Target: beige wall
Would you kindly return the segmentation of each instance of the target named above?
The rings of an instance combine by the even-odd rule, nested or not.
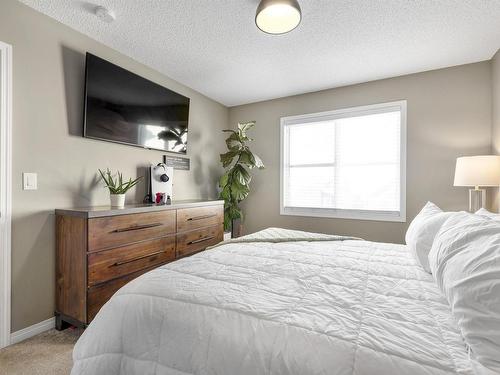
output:
[[[220,130],[227,127],[228,109],[190,89],[13,0],[1,0],[0,5],[0,40],[13,45],[14,82],[13,137],[13,210],[12,243],[12,332],[54,316],[54,208],[103,204],[109,202],[106,190],[95,183],[96,169],[108,167],[121,170],[127,176],[137,176],[137,167],[161,161],[161,152],[81,138],[84,67],[84,52],[91,52],[191,98],[190,123],[188,154],[191,160],[191,171],[175,171],[174,194],[176,199],[216,197],[216,180],[220,173],[218,154],[225,147]],[[22,171],[38,173],[38,191],[23,191],[22,188]],[[129,200],[142,199],[144,186],[136,194],[130,193]]]
[[[492,83],[492,144],[493,152],[500,155],[500,48],[493,57],[491,61]],[[498,194],[498,190],[497,188],[493,198],[493,207],[495,211],[499,211],[500,205],[500,200]]]
[[[492,81],[492,140],[493,150],[498,154],[500,154],[500,48],[493,57],[491,61]]]
[[[239,121],[256,120],[257,124],[251,135],[255,139],[253,150],[261,156],[267,168],[254,174],[250,196],[243,205],[246,216],[244,224],[246,232],[251,232],[270,226],[276,226],[321,232],[354,235],[371,240],[402,243],[407,225],[428,199],[448,210],[466,209],[468,201],[467,188],[453,188],[454,165],[456,156],[491,153],[491,78],[490,61],[472,64],[394,78],[230,108],[229,117],[232,126]],[[391,101],[402,99],[408,100],[407,142],[407,223],[398,223],[286,216],[280,216],[279,211],[279,121],[281,117]]]

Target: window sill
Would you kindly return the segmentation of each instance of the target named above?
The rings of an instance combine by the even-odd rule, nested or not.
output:
[[[287,216],[319,217],[328,218],[377,221],[396,222],[406,222],[406,216],[404,212],[378,211],[355,210],[333,209],[296,207],[281,207],[280,211],[280,215]]]

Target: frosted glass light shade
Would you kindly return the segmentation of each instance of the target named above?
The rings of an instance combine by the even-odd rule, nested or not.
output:
[[[457,158],[455,171],[454,186],[481,186],[485,187],[492,186],[500,186],[500,156],[492,155],[481,155],[479,156],[461,157]]]
[[[275,34],[281,34],[286,33],[296,28],[299,24],[301,20],[301,10],[297,0],[262,0],[257,9],[255,21],[258,28],[266,33]]]

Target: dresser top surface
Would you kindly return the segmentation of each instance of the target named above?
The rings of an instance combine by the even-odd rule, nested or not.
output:
[[[107,206],[97,206],[77,208],[59,209],[54,210],[56,215],[65,215],[76,216],[84,218],[96,218],[101,217],[121,215],[143,213],[167,210],[177,209],[198,207],[216,205],[221,205],[225,202],[222,200],[177,200],[168,205],[144,204],[136,204],[126,205],[122,208]]]

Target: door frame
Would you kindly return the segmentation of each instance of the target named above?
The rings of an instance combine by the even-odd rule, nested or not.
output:
[[[0,348],[10,345],[11,325],[11,228],[12,206],[12,46],[0,41]]]

